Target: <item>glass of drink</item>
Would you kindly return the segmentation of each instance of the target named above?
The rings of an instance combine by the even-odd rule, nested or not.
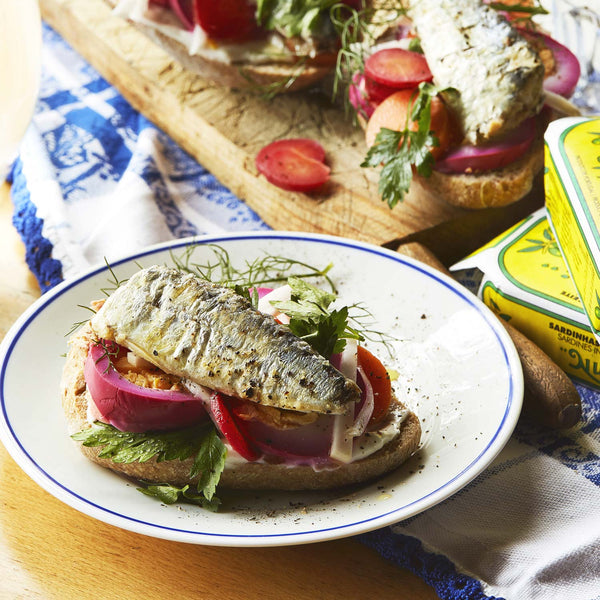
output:
[[[41,55],[41,22],[38,0],[0,0],[0,183],[5,179],[11,164],[16,157],[20,142],[29,124],[33,113],[39,87]]]

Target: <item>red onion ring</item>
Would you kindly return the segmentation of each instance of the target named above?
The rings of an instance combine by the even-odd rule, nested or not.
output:
[[[104,348],[100,344],[91,343],[84,366],[84,378],[93,402],[98,411],[94,414],[100,421],[110,424],[122,431],[137,432],[169,430],[189,426],[208,418],[201,398],[185,392],[145,388],[130,382],[109,366],[109,359]],[[127,350],[109,342],[103,342],[121,353]]]

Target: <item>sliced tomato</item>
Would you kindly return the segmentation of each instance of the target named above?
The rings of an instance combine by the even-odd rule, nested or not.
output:
[[[246,0],[221,0],[217,2],[213,0],[194,0],[194,21],[207,33],[210,38],[217,40],[242,41],[250,39],[259,34],[260,30],[255,19],[256,5]]]
[[[373,389],[374,401],[374,409],[368,424],[366,428],[371,429],[377,426],[388,413],[392,395],[392,389],[390,377],[385,367],[378,358],[362,346],[358,345],[357,354],[358,365],[362,368],[370,383]]]
[[[433,77],[425,57],[419,53],[399,48],[387,48],[378,51],[367,58],[365,65],[366,91],[373,102],[378,103],[399,89],[410,89],[415,88],[422,82],[431,81]]]
[[[251,445],[246,438],[243,433],[238,422],[234,418],[233,413],[227,405],[227,401],[235,402],[234,399],[226,397],[218,392],[215,392],[211,395],[210,402],[211,413],[216,424],[220,431],[234,451],[248,461],[255,461],[261,456]]]
[[[366,131],[366,142],[369,147],[374,144],[377,133],[383,128],[400,131],[405,128],[417,91],[408,89],[397,91],[378,105],[369,120]],[[429,150],[436,159],[445,154],[457,137],[457,128],[446,106],[439,97],[433,97],[431,104],[431,130],[440,143]],[[415,121],[411,125],[411,130],[415,130],[419,127]]]
[[[264,175],[268,181],[285,190],[306,192],[315,190],[328,180],[330,173],[330,168],[323,162],[325,158],[325,151],[319,143],[313,140],[301,138],[278,140],[261,149],[256,158],[256,164],[258,171]]]
[[[169,0],[149,0],[149,4],[153,4],[168,7],[169,5]]]

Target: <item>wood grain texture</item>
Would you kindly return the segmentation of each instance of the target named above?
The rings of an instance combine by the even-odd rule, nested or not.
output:
[[[504,209],[490,209],[474,212],[450,206],[436,197],[419,203],[410,196],[392,211],[379,198],[377,190],[378,172],[360,167],[366,151],[362,131],[354,126],[340,108],[331,104],[329,92],[318,91],[280,96],[268,102],[256,95],[218,88],[185,70],[165,52],[122,19],[113,16],[103,0],[40,0],[44,19],[109,80],[134,106],[165,131],[239,197],[243,199],[274,229],[313,231],[350,237],[379,244],[444,225],[461,233],[449,236],[449,244],[459,244],[461,254],[464,240],[463,231],[481,233],[489,239],[532,211],[539,203],[539,196],[528,198]],[[302,136],[316,139],[323,144],[332,173],[330,182],[317,194],[311,196],[283,191],[270,184],[258,174],[254,164],[254,157],[263,146],[276,139]]]
[[[410,598],[416,600],[435,600],[438,596],[417,577],[386,562],[380,555],[353,539],[341,540],[304,546],[261,549],[242,549],[199,546],[160,540],[125,531],[93,519],[67,506],[46,492],[27,476],[0,444],[0,599],[21,600],[135,600],[142,598],[150,600],[167,598],[217,600],[292,598],[302,600],[374,597],[384,599]],[[0,340],[17,318],[41,294],[25,263],[23,246],[11,223],[12,209],[7,184],[0,185],[0,251],[3,257],[0,272]]]

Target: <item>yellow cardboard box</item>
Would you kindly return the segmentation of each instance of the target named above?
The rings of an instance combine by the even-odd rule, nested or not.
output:
[[[542,208],[468,257],[451,267],[454,277],[476,294],[498,315],[507,320],[537,344],[570,376],[600,390],[600,345],[593,335],[584,310],[548,221],[546,211]]]
[[[544,181],[548,218],[594,335],[600,340],[600,117],[588,118],[567,118],[558,120],[550,124],[545,135],[545,166]]]

